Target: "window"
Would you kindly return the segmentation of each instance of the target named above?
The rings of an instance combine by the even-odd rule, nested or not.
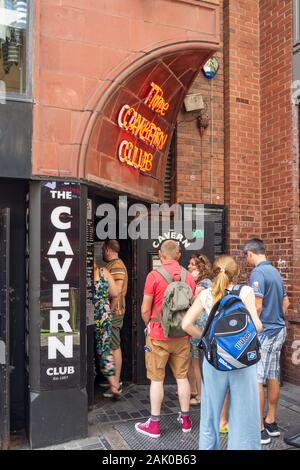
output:
[[[28,29],[29,17],[28,12],[29,0],[0,0],[0,82],[2,91],[5,91],[7,97],[25,96],[29,94],[28,71]]]
[[[300,0],[294,0],[294,43],[296,44],[300,43]]]

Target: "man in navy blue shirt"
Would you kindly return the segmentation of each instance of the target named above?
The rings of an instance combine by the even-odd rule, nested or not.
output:
[[[257,365],[259,389],[261,409],[261,444],[267,444],[271,442],[270,436],[279,436],[280,434],[276,421],[276,413],[280,390],[280,358],[281,352],[286,336],[286,329],[284,317],[289,305],[288,297],[280,274],[267,259],[265,255],[265,247],[263,241],[259,239],[252,239],[246,243],[243,250],[249,264],[254,267],[251,273],[249,285],[253,288],[256,300],[256,308],[263,325],[263,330],[259,337],[261,345],[261,359]],[[264,384],[267,384],[267,399],[268,403],[267,414],[264,420]]]

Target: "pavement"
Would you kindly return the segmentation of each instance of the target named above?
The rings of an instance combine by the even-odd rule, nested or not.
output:
[[[90,409],[88,419],[89,425],[88,436],[84,439],[76,440],[53,446],[47,447],[47,450],[157,450],[198,450],[198,443],[200,411],[198,406],[191,407],[191,418],[193,422],[193,429],[191,433],[182,433],[177,420],[179,408],[175,385],[165,385],[165,395],[161,413],[161,437],[157,439],[152,439],[136,432],[134,426],[136,422],[145,421],[149,416],[149,386],[145,385],[125,384],[123,388],[123,397],[117,401],[102,396],[103,388],[97,387],[94,406]],[[281,390],[281,395],[278,407],[278,416],[277,420],[281,433],[280,437],[272,438],[271,444],[262,447],[266,450],[296,450],[296,448],[286,445],[283,440],[284,432],[291,426],[300,424],[300,386],[293,385],[288,383],[283,383]],[[14,439],[11,447],[25,450],[29,449],[28,445]],[[226,449],[227,439],[226,435],[221,435],[221,448]]]

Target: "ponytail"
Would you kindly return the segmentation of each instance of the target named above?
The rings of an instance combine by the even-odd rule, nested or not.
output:
[[[225,271],[219,271],[219,272],[214,279],[212,286],[212,292],[214,303],[218,302],[223,296],[224,294],[225,289],[228,287],[230,282],[228,277]]]
[[[212,291],[213,299],[214,303],[218,302],[223,296],[225,291],[237,275],[239,271],[238,266],[235,260],[231,256],[223,255],[215,259],[214,263],[213,268],[214,279],[212,285]]]

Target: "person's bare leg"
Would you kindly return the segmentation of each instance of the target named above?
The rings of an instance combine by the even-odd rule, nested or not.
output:
[[[269,379],[267,382],[267,393],[268,407],[267,411],[266,422],[270,424],[276,421],[277,407],[278,402],[280,394],[280,384],[278,380],[274,379]]]
[[[109,383],[112,393],[116,396],[120,394],[118,388],[119,390],[119,384],[116,379],[116,375],[107,377],[107,379]]]
[[[220,417],[220,427],[224,427],[228,425],[228,418],[229,400],[229,392],[227,391],[223,406],[222,411]]]
[[[258,384],[259,390],[260,409],[261,425],[261,430],[265,429],[264,428],[264,406],[265,402],[264,395],[264,389],[263,384]]]
[[[196,393],[195,397],[191,397],[190,404],[193,405],[198,405],[201,398],[201,373],[200,368],[199,359],[195,358],[193,358],[191,362],[193,367],[195,380]]]
[[[161,408],[164,396],[164,392],[163,381],[151,381],[150,388],[150,395],[151,415],[154,416],[160,416]]]
[[[119,348],[112,351],[114,357],[115,367],[115,377],[118,384],[120,383],[120,378],[122,366],[122,355],[121,348]]]
[[[194,372],[196,385],[197,394],[197,398],[200,399],[201,399],[201,374],[199,360],[198,358],[195,358],[191,361],[193,361]]]
[[[197,390],[195,374],[193,364],[193,359],[190,359],[190,361],[188,373],[188,378],[190,385],[191,392],[191,396],[193,396],[197,394]]]
[[[186,379],[176,379],[178,392],[178,396],[180,404],[181,411],[183,412],[187,412],[189,411],[190,403],[190,386],[188,378],[184,378]]]

